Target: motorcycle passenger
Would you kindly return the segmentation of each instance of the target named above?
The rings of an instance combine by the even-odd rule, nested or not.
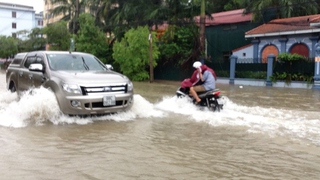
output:
[[[198,61],[197,61],[193,63],[193,67],[196,69],[198,74],[197,75],[199,79],[199,81],[203,84],[199,85],[195,85],[191,87],[190,88],[190,94],[194,97],[195,101],[195,104],[197,104],[202,100],[198,97],[197,92],[203,92],[213,90],[215,89],[215,78],[211,72],[210,71],[206,71],[202,72],[201,65],[202,67],[202,63]]]

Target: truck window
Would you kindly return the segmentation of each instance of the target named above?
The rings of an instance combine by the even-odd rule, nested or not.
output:
[[[20,64],[22,60],[23,59],[18,58],[20,59],[14,59],[12,62],[12,64]]]
[[[24,66],[27,68],[29,68],[30,64],[35,63],[36,63],[36,57],[34,56],[30,56],[32,57],[27,57],[26,62],[25,60]]]
[[[16,54],[12,62],[12,64],[20,65],[22,60],[23,60],[26,54],[27,53],[19,53],[17,54]]]

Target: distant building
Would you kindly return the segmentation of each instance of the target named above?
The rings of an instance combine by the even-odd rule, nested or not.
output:
[[[61,4],[52,4],[51,1],[45,1],[44,8],[44,26],[47,26],[48,24],[52,24],[59,21],[62,17],[63,19],[63,14],[56,16],[52,16],[54,15],[50,12],[55,8],[57,7]]]
[[[251,43],[245,46],[233,50],[233,55],[237,56],[241,61],[245,59],[251,59],[252,62],[267,63],[267,56],[271,54],[276,56],[281,53],[287,52],[293,54],[298,54],[304,56],[308,58],[315,58],[315,44],[319,42],[320,24],[320,14],[311,15],[287,18],[280,19],[276,19],[250,30],[245,33],[245,38],[251,40]]]
[[[238,9],[229,11],[215,13],[211,14],[211,17],[207,16],[205,20],[206,46],[206,54],[210,61],[215,62],[228,61],[233,50],[239,47],[241,47],[251,42],[243,36],[245,32],[260,25],[262,23],[252,23],[252,13],[244,14],[244,9]],[[200,24],[200,16],[196,16],[195,21],[199,27]]]
[[[28,6],[16,4],[8,3],[2,3],[0,1],[0,35],[9,36],[10,36],[22,39],[26,39],[28,34],[25,32],[37,27],[42,28],[43,26],[43,17],[42,12],[41,12],[37,14],[33,8],[32,6]]]
[[[57,15],[53,15],[52,11],[56,8],[64,5],[60,2],[56,3],[51,3],[53,2],[46,0],[48,1],[44,1],[44,26],[46,26],[50,24],[52,24],[59,21],[63,18],[68,15],[67,11],[65,14],[63,13]],[[87,7],[85,8],[80,7],[79,2],[80,4],[79,0],[76,0],[73,5],[75,6],[73,7],[77,7],[77,2],[80,9],[79,10],[79,14],[83,13],[84,12],[88,13],[95,14],[91,9]],[[65,1],[66,4],[72,4],[72,1],[70,0]]]

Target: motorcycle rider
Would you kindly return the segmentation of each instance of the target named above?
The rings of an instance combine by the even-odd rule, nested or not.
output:
[[[201,69],[202,63],[198,61],[197,61],[193,63],[193,67],[197,70],[197,77],[199,80],[201,84],[202,85],[195,85],[190,87],[190,94],[194,97],[195,101],[195,104],[197,104],[202,100],[198,97],[197,92],[203,92],[213,90],[215,89],[215,78],[211,72],[207,70],[202,72],[202,67]]]

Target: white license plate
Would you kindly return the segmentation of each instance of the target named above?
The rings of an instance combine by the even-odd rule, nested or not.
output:
[[[223,105],[223,101],[219,98],[217,99],[216,99],[218,104],[221,105]]]
[[[116,105],[115,96],[104,96],[103,99],[103,106],[109,106]]]

